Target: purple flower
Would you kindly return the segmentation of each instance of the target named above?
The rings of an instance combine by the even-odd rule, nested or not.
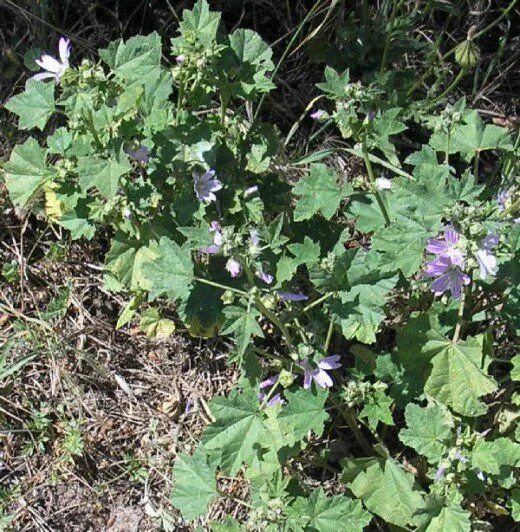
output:
[[[201,175],[195,172],[193,175],[194,183],[194,189],[197,197],[200,202],[204,202],[210,203],[216,201],[216,197],[214,193],[223,187],[222,183],[216,178],[216,173],[214,170],[210,170]]]
[[[320,109],[310,114],[311,119],[318,121],[319,120],[327,113],[324,110]]]
[[[441,480],[444,476],[446,472],[447,468],[443,466],[442,466],[437,469],[437,470],[434,478],[437,482]]]
[[[212,221],[210,225],[209,233],[214,233],[213,244],[199,249],[200,253],[205,253],[213,255],[219,253],[223,240],[221,231],[221,227],[218,221]]]
[[[306,389],[310,388],[313,379],[321,388],[329,388],[333,386],[333,382],[327,372],[328,371],[340,368],[341,364],[338,362],[341,356],[337,355],[333,355],[324,358],[317,363],[317,367],[313,368],[310,364],[308,358],[305,358],[299,366],[304,369],[304,382],[303,387]]]
[[[61,37],[59,41],[59,53],[60,61],[49,55],[45,54],[35,61],[37,65],[46,71],[37,74],[32,77],[36,80],[41,80],[49,78],[53,78],[58,82],[65,72],[69,67],[69,60],[71,48],[70,44],[70,40],[63,37]]]
[[[294,293],[279,291],[278,294],[281,300],[285,301],[289,301],[296,302],[305,301],[309,299],[309,297],[303,294],[299,293]]]
[[[276,385],[279,379],[278,375],[269,378],[261,382],[259,386],[261,390]],[[277,405],[283,405],[285,402],[281,397],[280,393],[276,394],[268,401],[266,406],[270,407]],[[263,391],[258,394],[258,398],[260,402],[263,402],[267,394]]]
[[[230,274],[233,278],[234,278],[238,277],[241,273],[242,272],[242,268],[239,262],[232,258],[229,258],[225,266],[225,268]]]
[[[465,262],[465,253],[458,247],[459,239],[459,235],[453,228],[447,228],[444,233],[444,240],[438,239],[429,239],[426,248],[428,252],[435,254],[438,258],[445,257],[449,259],[452,265],[463,267]]]
[[[468,462],[468,458],[464,456],[458,451],[455,452],[455,457],[462,463],[464,464]]]
[[[462,292],[462,287],[471,283],[470,277],[457,267],[450,264],[448,260],[439,258],[438,263],[434,268],[430,263],[430,271],[435,270],[440,273],[428,273],[432,276],[438,276],[436,280],[431,283],[431,288],[435,295],[441,295],[448,290],[450,290],[452,297],[457,300],[460,299]],[[445,269],[441,272],[444,267]]]
[[[183,54],[179,54],[181,55],[176,56],[175,61],[176,59],[177,64],[181,65],[182,64],[185,62],[186,58],[187,57]]]
[[[149,158],[150,150],[146,146],[142,145],[136,150],[128,149],[126,152],[130,158],[141,163],[146,164],[149,162]]]
[[[260,240],[259,233],[257,229],[251,229],[250,232],[250,236],[251,244],[256,247],[258,247],[260,244]]]
[[[255,275],[265,283],[268,284],[272,284],[272,283],[274,279],[273,275],[267,273],[262,270],[258,270]]]
[[[258,191],[258,186],[251,186],[244,191],[244,197],[246,198],[255,193]]]
[[[497,197],[498,207],[499,205],[499,211],[502,212],[508,208],[510,201],[511,198],[509,192],[505,190],[501,190],[503,191],[500,191]],[[520,217],[513,219],[513,223],[518,224],[520,224]]]
[[[498,243],[500,239],[499,235],[490,233],[481,241],[480,246],[475,255],[479,266],[480,274],[480,278],[484,280],[489,276],[494,276],[498,273],[497,258],[493,255],[492,250]]]

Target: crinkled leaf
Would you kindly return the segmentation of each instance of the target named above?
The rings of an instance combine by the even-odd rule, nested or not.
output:
[[[169,319],[161,317],[159,311],[155,308],[149,308],[142,313],[140,323],[139,325],[141,330],[145,333],[148,338],[166,338],[172,335],[175,331],[175,323]]]
[[[434,346],[430,341],[431,347],[437,352],[431,361],[432,369],[424,388],[425,392],[444,404],[448,405],[456,412],[465,416],[476,416],[484,414],[487,409],[478,398],[496,390],[497,385],[494,379],[487,375],[482,343],[482,337],[477,338],[469,338],[465,341],[454,344],[450,341],[437,341]]]
[[[48,172],[46,164],[46,150],[40,147],[37,141],[33,138],[29,138],[22,144],[20,144],[13,149],[10,159],[4,166],[6,175],[5,180],[11,201],[15,204],[22,207],[26,205],[29,201],[40,189],[46,180]]]
[[[242,307],[234,306],[227,306],[224,310],[226,320],[223,327],[222,334],[234,334],[240,356],[243,356],[253,336],[261,337],[265,336],[258,322],[260,314],[255,308],[251,307],[247,309]]]
[[[296,206],[294,216],[295,221],[300,221],[308,219],[320,212],[326,219],[330,219],[336,212],[342,200],[349,192],[352,188],[347,184],[342,184],[338,183],[338,177],[335,172],[323,164],[311,164],[309,175],[299,180],[293,188],[293,193],[300,197]]]
[[[377,463],[369,467],[358,475],[349,487],[356,497],[360,498],[368,509],[381,517],[387,522],[401,527],[405,527],[413,522],[413,515],[423,504],[422,496],[414,487],[414,479],[413,475],[405,471],[395,463],[391,458],[382,463]]]
[[[216,421],[206,428],[203,438],[203,442],[207,451],[211,454],[215,462],[221,466],[224,473],[234,475],[244,464],[248,465],[252,464],[256,456],[256,450],[263,431],[263,415],[259,409],[260,405],[258,398],[254,390],[247,390],[241,394],[234,394],[228,398],[216,397],[209,402],[211,411]]]
[[[312,492],[308,498],[298,497],[289,508],[289,521],[309,532],[337,532],[340,523],[341,528],[350,532],[362,531],[370,522],[372,518],[371,514],[364,509],[360,501],[350,499],[344,495],[336,495],[331,497],[327,497],[321,488]]]
[[[150,293],[149,297],[152,301],[163,294],[174,300],[185,300],[190,296],[194,274],[190,250],[184,247],[180,247],[177,243],[166,237],[161,237],[158,244],[152,243],[149,248],[152,256],[147,256],[141,266],[142,279],[139,284]]]
[[[471,456],[472,466],[486,473],[497,475],[501,474],[501,468],[507,468],[511,469],[520,465],[520,444],[516,443],[505,437],[501,437],[491,441],[487,441],[483,439],[477,440]]]
[[[48,120],[55,111],[55,103],[54,96],[55,86],[54,82],[48,83],[32,79],[28,79],[25,87],[25,91],[10,98],[5,105],[5,108],[19,116],[19,127],[22,129],[30,129],[34,127],[43,130]]]
[[[131,170],[131,166],[128,161],[126,155],[120,155],[118,159],[113,158],[109,159],[104,159],[94,156],[83,157],[79,160],[77,169],[78,175],[78,181],[82,189],[86,191],[94,187],[107,199],[111,199],[117,194],[120,178]]]
[[[399,434],[399,439],[406,445],[413,448],[414,450],[428,459],[430,463],[436,463],[441,459],[453,437],[453,421],[442,408],[435,404],[431,404],[427,407],[423,408],[413,403],[408,403],[405,413],[406,421],[408,427],[401,430]]]
[[[325,82],[317,85],[318,88],[328,96],[337,99],[344,99],[346,95],[345,90],[346,85],[348,84],[350,80],[349,72],[347,69],[344,73],[340,74],[328,65],[325,70]]]
[[[209,505],[218,495],[216,480],[216,473],[215,469],[209,465],[206,452],[203,446],[199,446],[192,457],[185,453],[179,454],[176,459],[173,469],[173,478],[175,485],[171,495],[171,502],[182,514],[185,520],[189,521],[206,513]]]
[[[220,22],[220,13],[214,12],[209,10],[209,3],[205,0],[198,0],[195,4],[192,10],[183,10],[183,18],[180,24],[180,31],[184,39],[189,43],[193,43],[197,42],[206,47],[210,47],[215,40]]]

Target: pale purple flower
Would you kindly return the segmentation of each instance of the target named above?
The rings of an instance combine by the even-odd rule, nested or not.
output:
[[[477,471],[476,475],[478,479],[484,482],[485,481],[485,477],[483,473],[480,469],[475,470]]]
[[[233,278],[234,278],[238,277],[241,273],[242,272],[242,268],[239,262],[232,258],[229,258],[225,266],[225,268],[230,274]]]
[[[296,302],[305,301],[309,299],[309,297],[303,294],[299,293],[295,293],[279,291],[278,294],[281,300],[286,301]]]
[[[502,212],[509,206],[508,203],[509,203],[511,198],[509,192],[505,190],[501,190],[498,195],[497,197],[497,201],[499,206],[499,211]],[[516,217],[518,218],[513,219],[513,223],[518,224],[520,224],[520,217]]]
[[[183,54],[179,54],[181,55],[176,56],[175,61],[176,59],[177,64],[181,65],[182,64],[185,62],[186,58],[187,57]]]
[[[194,402],[192,398],[190,398],[187,402],[185,406],[185,411],[184,409],[185,414],[189,413],[192,409],[194,405]]]
[[[149,158],[150,150],[146,146],[142,145],[137,149],[135,150],[130,149],[126,150],[126,152],[130,158],[138,162],[145,164],[149,163]]]
[[[321,388],[329,388],[333,386],[333,381],[326,371],[337,369],[342,366],[339,362],[340,356],[338,355],[333,355],[324,358],[317,363],[317,367],[313,368],[310,363],[307,357],[298,365],[304,369],[304,382],[303,387],[306,389],[310,388],[313,379]]]
[[[272,284],[272,283],[274,279],[273,275],[267,273],[262,270],[258,270],[256,273],[256,276],[265,283],[268,284]]]
[[[392,181],[386,178],[376,178],[375,183],[377,190],[381,191],[382,190],[391,190],[392,188]]]
[[[35,61],[37,65],[45,71],[32,76],[34,80],[43,80],[49,78],[53,78],[58,82],[65,72],[69,67],[69,60],[71,48],[70,44],[70,40],[63,37],[61,37],[59,41],[59,53],[60,61],[47,54],[43,54],[40,58]]]
[[[221,190],[223,186],[221,182],[215,177],[217,173],[213,170],[210,170],[201,175],[195,172],[193,175],[194,183],[194,189],[197,197],[200,202],[205,202],[210,203],[216,201],[216,197],[214,192]]]
[[[258,190],[258,186],[251,186],[244,191],[244,197],[246,198],[253,194],[255,194]]]
[[[324,110],[320,109],[319,109],[310,114],[311,119],[318,121],[319,120],[327,113]]]
[[[212,221],[210,225],[209,233],[214,233],[213,240],[213,244],[199,249],[200,253],[205,253],[213,255],[219,253],[223,240],[221,231],[221,227],[218,221]]]
[[[428,252],[435,254],[438,258],[445,257],[449,259],[452,265],[463,267],[465,262],[465,254],[458,246],[460,238],[458,232],[451,228],[447,228],[444,232],[444,240],[438,239],[429,239],[426,248]]]
[[[447,468],[443,466],[442,466],[437,469],[437,470],[434,478],[437,482],[441,480],[444,476],[446,472]]]
[[[468,462],[468,458],[464,456],[458,451],[455,452],[455,457],[462,463],[464,464]]]
[[[251,244],[256,247],[258,247],[260,244],[260,240],[259,233],[257,229],[251,229],[250,232],[250,236]]]
[[[450,264],[444,258],[444,264],[447,264],[446,268],[442,273],[436,274],[428,274],[433,276],[440,275],[431,283],[431,288],[435,295],[441,295],[448,290],[450,290],[452,297],[457,300],[460,299],[462,292],[462,287],[470,284],[471,281],[469,276],[462,271],[457,267]],[[439,259],[437,267],[439,272],[444,267],[440,264],[442,259]]]
[[[269,378],[261,382],[259,386],[261,390],[271,387],[277,384],[279,378],[278,374],[274,376]],[[281,397],[280,393],[276,394],[268,401],[266,406],[270,407],[277,405],[283,405],[285,402]],[[260,402],[263,402],[267,394],[263,391],[258,394],[258,398]]]
[[[492,254],[492,250],[498,243],[500,238],[499,235],[490,233],[481,241],[480,246],[475,255],[479,266],[480,274],[480,278],[484,280],[489,276],[495,276],[498,271],[497,258]]]

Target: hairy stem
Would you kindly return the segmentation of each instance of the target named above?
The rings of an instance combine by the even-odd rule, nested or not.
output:
[[[388,212],[383,200],[377,187],[375,181],[375,177],[370,159],[367,152],[365,147],[363,145],[362,151],[363,157],[368,174],[372,189],[377,201],[384,219],[385,219],[385,226],[390,226],[391,222]]]

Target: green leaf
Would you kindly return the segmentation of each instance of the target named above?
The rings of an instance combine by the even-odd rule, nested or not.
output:
[[[460,152],[463,157],[468,161],[477,154],[483,151],[497,149],[509,150],[513,148],[511,141],[511,137],[507,129],[491,124],[485,125],[480,117],[479,113],[475,110],[467,114],[465,118],[465,124],[457,127],[452,136],[450,143],[450,153],[455,153]]]
[[[121,155],[118,160],[114,159],[103,159],[95,156],[83,157],[79,159],[77,170],[78,174],[78,183],[85,192],[94,187],[107,199],[111,199],[116,196],[119,185],[120,178],[131,170],[132,168],[126,155]]]
[[[121,40],[113,42],[105,49],[99,51],[100,57],[114,72],[117,77],[129,83],[136,82],[142,85],[147,85],[151,83],[155,83],[162,73],[161,63],[162,51],[161,39],[158,33],[154,32],[147,36],[136,36],[129,39],[125,42]]]
[[[516,522],[520,522],[520,489],[514,489],[511,494],[511,500],[510,498],[511,506],[511,514],[513,518]]]
[[[210,408],[215,420],[213,424],[207,427],[202,440],[206,449],[220,466],[225,474],[235,475],[243,464],[251,465],[256,457],[256,448],[263,432],[262,414],[259,409],[260,406],[256,391],[247,389],[243,394],[234,394],[228,398],[216,397],[210,401]]]
[[[325,72],[325,82],[317,85],[318,88],[328,96],[337,99],[345,99],[346,95],[345,88],[348,84],[350,80],[349,71],[347,70],[340,75],[337,71],[327,65]]]
[[[417,532],[471,532],[470,512],[462,509],[456,502],[446,505],[444,498],[433,496],[429,496],[426,501],[426,505],[417,515],[416,521],[418,525]]]
[[[28,79],[25,87],[25,91],[13,97],[5,104],[5,108],[19,116],[19,128],[24,129],[30,129],[34,127],[43,130],[49,118],[55,111],[55,103],[54,98],[55,82],[46,83],[32,79]]]
[[[325,422],[329,419],[329,415],[324,409],[325,402],[328,396],[328,392],[323,390],[309,390],[299,389],[295,391],[286,391],[285,395],[288,404],[283,408],[279,415],[280,420],[283,420],[294,427],[294,435],[297,440],[303,440],[311,430],[318,437],[322,435]]]
[[[150,292],[149,299],[153,300],[160,296],[165,295],[176,301],[188,299],[191,290],[194,274],[190,250],[184,247],[180,247],[177,243],[166,237],[161,237],[159,244],[153,243],[149,246],[150,255],[144,259],[141,268],[143,278],[140,283],[142,287]]]
[[[435,464],[440,461],[453,437],[452,429],[454,425],[453,421],[447,412],[439,406],[435,404],[431,404],[424,408],[410,402],[406,407],[405,416],[408,427],[401,430],[399,434],[399,439],[406,445],[413,448],[417,452],[427,458],[429,462]]]
[[[173,478],[175,485],[171,495],[171,502],[181,512],[184,519],[189,521],[203,515],[207,512],[208,506],[218,495],[216,480],[216,470],[209,465],[206,452],[203,446],[199,446],[192,457],[184,453],[178,455],[173,468]]]
[[[191,43],[199,43],[208,49],[213,44],[216,38],[221,16],[216,12],[209,11],[209,5],[206,0],[198,0],[192,10],[183,10],[183,18],[180,24],[180,31],[185,40]]]
[[[217,334],[224,320],[224,316],[222,310],[223,306],[222,297],[222,290],[201,283],[197,283],[186,300],[181,301],[178,309],[179,315],[183,322],[187,327],[191,336],[202,337],[206,338],[213,337]]]
[[[501,437],[492,441],[488,441],[481,439],[477,440],[472,453],[471,462],[473,467],[477,468],[486,473],[497,475],[501,474],[501,469],[506,468],[510,469],[520,465],[520,444],[516,443],[505,437]]]
[[[391,407],[393,403],[393,399],[389,397],[383,392],[379,392],[367,398],[367,401],[359,415],[363,418],[366,418],[370,426],[374,430],[376,430],[379,422],[392,426],[395,425],[393,420]]]
[[[455,344],[450,341],[442,341],[430,342],[429,346],[437,353],[432,359],[432,370],[425,385],[424,391],[439,401],[453,408],[455,412],[465,416],[478,416],[486,412],[487,408],[480,402],[479,398],[496,390],[497,386],[496,382],[486,374],[485,369],[482,341],[483,337],[477,337]]]
[[[338,532],[338,523],[341,523],[341,529],[351,532],[362,532],[365,527],[370,523],[372,516],[364,509],[359,501],[353,500],[343,495],[336,495],[331,497],[327,497],[321,488],[312,492],[308,498],[298,497],[289,508],[289,512],[293,522],[306,530],[316,532]]]
[[[398,118],[401,113],[401,108],[395,108],[384,111],[380,116],[376,115],[373,124],[371,133],[367,141],[367,147],[381,150],[392,165],[399,167],[400,163],[396,155],[395,147],[390,140],[390,135],[395,135],[407,129],[407,126]]]
[[[166,338],[172,335],[175,331],[175,324],[171,319],[161,318],[158,310],[155,308],[149,308],[141,314],[140,329],[145,333],[148,338]]]
[[[511,360],[512,365],[513,363],[513,367],[511,370],[511,380],[516,381],[516,382],[520,381],[520,355],[515,355]]]
[[[398,526],[405,527],[413,521],[413,515],[423,504],[422,496],[414,487],[414,478],[412,474],[406,472],[390,458],[383,463],[377,463],[367,468],[367,470],[359,474],[349,486],[354,495],[362,500],[365,506],[372,512],[380,516],[387,522]]]
[[[310,166],[310,172],[308,176],[300,179],[293,188],[293,194],[301,196],[296,206],[294,216],[295,221],[307,220],[316,214],[321,213],[326,219],[330,219],[336,212],[343,198],[350,192],[351,188],[348,184],[339,185],[337,175],[324,164],[314,164]]]
[[[47,139],[48,152],[52,154],[58,154],[63,156],[71,144],[73,136],[71,132],[64,127],[60,127],[50,136]]]
[[[413,220],[402,220],[379,230],[373,235],[372,242],[373,249],[380,252],[383,256],[384,270],[389,271],[395,271],[399,268],[405,277],[410,277],[416,273],[420,268],[424,260],[423,256],[428,234],[422,226]]]
[[[230,48],[231,48],[242,65],[253,65],[258,67],[262,71],[274,70],[274,64],[272,60],[273,51],[265,41],[254,31],[247,29],[236,29],[229,37]]]
[[[46,150],[40,147],[37,141],[32,138],[28,138],[24,143],[16,146],[13,150],[9,161],[3,166],[6,174],[5,180],[11,201],[18,206],[24,207],[46,181],[48,173],[48,169],[46,165]]]
[[[234,334],[240,356],[243,356],[253,336],[264,338],[263,332],[258,322],[261,314],[252,306],[247,309],[242,307],[234,306],[229,306],[224,309],[224,314],[226,318],[221,335]]]
[[[294,276],[298,267],[303,264],[304,264],[310,267],[317,263],[321,254],[320,244],[306,236],[303,243],[299,243],[291,244],[287,246],[289,250],[294,256],[284,255],[277,264],[277,272],[276,274],[277,286],[281,286],[286,281],[291,280]]]

